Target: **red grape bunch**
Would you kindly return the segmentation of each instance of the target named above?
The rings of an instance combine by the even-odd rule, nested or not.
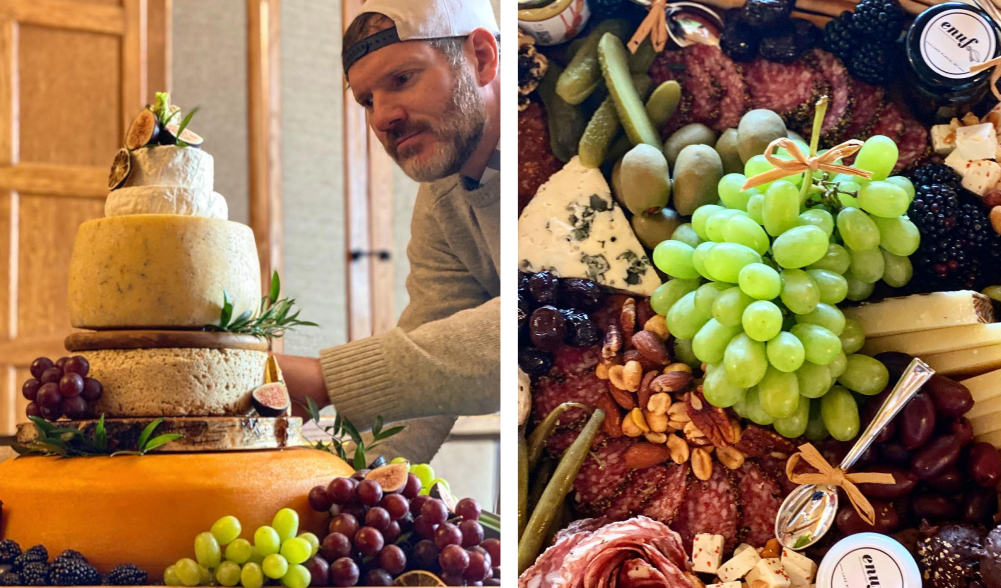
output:
[[[53,422],[63,416],[73,420],[83,419],[93,416],[93,407],[104,391],[100,382],[87,376],[90,365],[84,357],[78,355],[70,357],[61,357],[55,362],[46,357],[40,357],[31,362],[30,371],[33,377],[24,382],[22,389],[23,396],[30,401],[26,409],[26,416],[40,417]]]
[[[408,472],[406,482],[392,492],[385,491],[379,481],[366,478],[368,470],[362,470],[349,477],[334,478],[327,487],[316,486],[309,492],[309,504],[315,511],[332,513],[327,535],[322,541],[318,558],[328,563],[327,583],[318,583],[320,574],[314,573],[312,586],[388,586],[404,572],[422,570],[437,574],[449,586],[499,585],[499,541],[495,539],[484,540],[484,530],[479,520],[482,511],[475,499],[465,498],[457,502],[452,514],[443,500],[420,494],[423,482],[414,474]]]

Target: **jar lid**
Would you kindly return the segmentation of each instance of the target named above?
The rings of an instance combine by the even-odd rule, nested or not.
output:
[[[521,10],[541,8],[551,4],[556,0],[518,0],[518,9]]]
[[[889,536],[871,532],[851,535],[838,542],[827,552],[818,569],[816,587],[821,588],[856,588],[860,586],[878,586],[882,588],[911,588],[922,585],[920,573],[916,562],[904,546]]]
[[[977,85],[989,77],[990,71],[970,73],[969,66],[982,63],[994,58],[1001,52],[1001,38],[998,27],[988,14],[978,7],[960,2],[948,2],[925,10],[915,20],[907,34],[906,43],[907,60],[914,71],[925,83],[955,91],[959,87]]]

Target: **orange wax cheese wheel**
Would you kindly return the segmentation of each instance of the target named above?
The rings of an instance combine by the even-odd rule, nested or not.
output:
[[[271,524],[276,511],[289,506],[300,514],[300,532],[309,531],[323,538],[330,514],[314,512],[306,503],[310,488],[327,484],[335,477],[352,475],[353,469],[335,455],[305,447],[287,450],[133,456],[57,458],[33,456],[13,459],[0,463],[0,498],[3,502],[0,536],[18,542],[23,548],[42,543],[53,556],[66,549],[80,550],[101,573],[108,573],[116,564],[132,563],[149,572],[150,583],[162,581],[163,571],[182,557],[194,557],[194,541],[196,534],[209,530],[214,522],[226,515],[236,516],[242,524],[242,537],[252,542],[256,528]]]

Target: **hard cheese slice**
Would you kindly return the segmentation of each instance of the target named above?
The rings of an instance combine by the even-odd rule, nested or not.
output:
[[[920,357],[927,355],[976,348],[1001,343],[1001,323],[976,324],[872,338],[867,338],[861,352],[867,355],[873,355],[888,351],[897,351]]]
[[[992,413],[1001,411],[1001,370],[995,370],[969,379],[963,380],[962,384],[968,388],[975,402],[973,406],[964,416],[970,419]]]
[[[867,338],[881,337],[934,329],[994,322],[994,313],[990,298],[977,292],[968,291],[939,292],[887,299],[880,302],[865,304],[844,310],[845,317],[858,321],[862,326]]]
[[[927,364],[940,374],[948,376],[967,376],[980,374],[1001,368],[1001,345],[993,345],[984,347],[930,355],[923,357]]]
[[[609,187],[599,169],[585,168],[575,157],[540,188],[519,219],[519,269],[528,272],[551,271],[560,277],[586,278],[607,287],[630,292],[642,296],[650,296],[661,282],[623,212],[613,201]]]

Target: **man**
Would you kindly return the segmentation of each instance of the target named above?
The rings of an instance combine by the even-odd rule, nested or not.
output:
[[[428,462],[448,435],[457,415],[492,413],[499,409],[499,183],[500,87],[496,21],[488,0],[369,0],[344,35],[343,61],[345,74],[356,101],[366,109],[368,123],[388,153],[410,177],[421,183],[412,220],[412,235],[407,251],[412,271],[406,282],[411,300],[393,331],[321,351],[319,359],[288,356],[279,357],[291,395],[302,402],[309,396],[320,406],[331,404],[360,429],[368,429],[379,414],[388,422],[411,418],[407,430],[390,440],[384,453],[404,456],[415,462]]]

